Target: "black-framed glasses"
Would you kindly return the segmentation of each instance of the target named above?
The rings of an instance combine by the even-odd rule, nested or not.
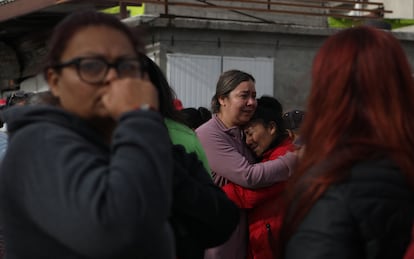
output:
[[[102,57],[80,57],[52,66],[56,69],[60,69],[71,66],[75,66],[78,75],[80,79],[87,83],[92,84],[100,84],[105,81],[105,78],[110,68],[114,68],[117,72],[118,78],[135,77],[141,77],[143,73],[143,69],[140,60],[137,58],[120,58],[111,63]]]

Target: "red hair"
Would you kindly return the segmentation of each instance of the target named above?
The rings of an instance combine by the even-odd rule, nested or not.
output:
[[[348,176],[350,167],[358,161],[378,156],[384,156],[394,161],[401,170],[410,185],[414,187],[414,165],[412,157],[414,153],[414,125],[411,121],[414,113],[414,83],[409,63],[399,42],[388,32],[365,26],[361,26],[342,31],[328,38],[315,57],[312,72],[312,85],[305,117],[301,129],[301,134],[306,146],[303,156],[290,182],[288,201],[290,208],[285,220],[284,231],[285,242],[291,236],[310,209],[331,184],[339,182]]]

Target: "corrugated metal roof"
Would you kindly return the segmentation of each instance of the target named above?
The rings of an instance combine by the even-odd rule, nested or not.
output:
[[[0,41],[4,40],[7,41],[12,40],[17,37],[25,36],[36,33],[38,31],[45,32],[51,28],[61,19],[71,12],[88,8],[101,9],[115,6],[119,6],[119,1],[95,1],[63,0],[15,0],[6,4],[0,5]],[[2,0],[6,2],[10,0]]]

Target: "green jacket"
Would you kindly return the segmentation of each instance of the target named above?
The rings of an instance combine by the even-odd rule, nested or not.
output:
[[[195,152],[198,158],[203,164],[203,165],[211,177],[211,170],[204,150],[197,136],[193,130],[183,124],[167,118],[164,119],[165,123],[168,129],[169,134],[173,144],[179,144],[183,146],[188,153]]]

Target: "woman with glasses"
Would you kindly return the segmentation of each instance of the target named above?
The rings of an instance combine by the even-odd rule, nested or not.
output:
[[[106,14],[90,11],[70,15],[56,27],[51,38],[44,73],[52,93],[59,101],[58,107],[45,105],[32,105],[8,109],[2,114],[10,133],[9,146],[1,166],[0,187],[0,203],[6,243],[6,258],[13,258],[171,258],[175,257],[173,232],[169,220],[172,203],[172,171],[174,166],[169,136],[162,117],[157,111],[159,107],[158,92],[146,75],[144,62],[140,60],[141,45],[129,28],[116,18]]]

